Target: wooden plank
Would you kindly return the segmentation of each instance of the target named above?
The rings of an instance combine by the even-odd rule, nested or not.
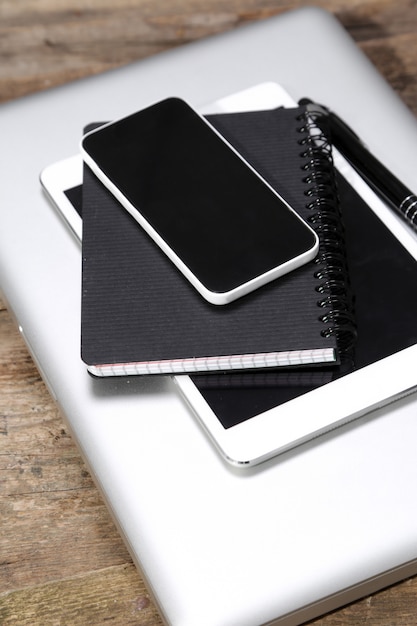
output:
[[[44,626],[55,625],[82,626],[89,624],[95,626],[109,622],[115,626],[161,626],[162,622],[152,603],[146,590],[133,565],[121,565],[93,572],[88,575],[65,579],[42,585],[29,587],[20,591],[11,592],[0,597],[0,623],[4,626]]]
[[[231,3],[220,0],[161,1],[157,3],[147,0],[109,2],[108,0],[95,0],[89,3],[66,0],[56,3],[46,0],[39,2],[27,0],[18,3],[6,0],[0,4],[0,101],[15,97],[115,67],[177,45],[231,29],[254,20],[261,19],[305,4],[305,2],[292,2],[260,0],[243,0]],[[350,2],[348,9],[344,0],[324,0],[315,4],[334,11],[358,42],[384,41],[391,37],[407,34],[416,42],[417,7],[409,1],[371,0]],[[415,58],[416,45],[409,47],[408,54]],[[386,59],[392,66],[393,60]]]

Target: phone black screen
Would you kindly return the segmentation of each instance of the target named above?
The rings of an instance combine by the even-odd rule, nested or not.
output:
[[[196,112],[180,99],[170,98],[103,128],[83,139],[83,147],[104,174],[137,210],[206,288],[215,293],[225,293],[299,256],[315,246],[315,236],[305,224],[222,139]]]

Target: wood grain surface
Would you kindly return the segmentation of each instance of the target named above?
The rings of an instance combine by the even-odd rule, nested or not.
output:
[[[93,482],[4,305],[0,302],[0,622],[2,626],[97,625],[109,622],[117,626],[158,626],[162,623]],[[276,0],[0,0],[0,102],[103,71],[207,35],[232,29],[244,23],[270,16],[307,3]],[[412,110],[417,115],[417,3],[413,0],[324,0],[314,3],[335,13],[360,46]],[[417,623],[417,578],[413,578],[312,622],[316,626],[345,626],[368,625],[410,626]]]

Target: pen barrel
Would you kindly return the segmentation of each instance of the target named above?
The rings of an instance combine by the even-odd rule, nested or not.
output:
[[[376,193],[396,211],[413,229],[417,229],[417,196],[411,193],[409,189],[363,145],[355,134],[344,126],[336,116],[330,114],[332,137],[334,144]]]
[[[417,195],[411,194],[404,199],[401,203],[399,207],[400,212],[403,214],[407,221],[413,225],[417,230]]]

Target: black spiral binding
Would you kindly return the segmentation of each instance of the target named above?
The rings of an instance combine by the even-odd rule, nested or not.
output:
[[[322,335],[327,338],[335,334],[342,360],[352,362],[357,333],[354,311],[354,299],[350,285],[346,254],[343,221],[338,202],[338,194],[329,135],[324,130],[325,118],[317,111],[312,112],[306,108],[296,117],[300,124],[298,130],[302,137],[298,140],[303,152],[299,153],[303,161],[302,169],[305,174],[303,181],[306,186],[305,194],[308,199],[306,206],[308,213],[307,220],[319,237],[319,251],[315,261],[316,267],[314,274],[318,282],[315,290],[322,296],[316,304],[323,310],[319,318],[323,324]],[[320,128],[316,122],[320,118]]]

